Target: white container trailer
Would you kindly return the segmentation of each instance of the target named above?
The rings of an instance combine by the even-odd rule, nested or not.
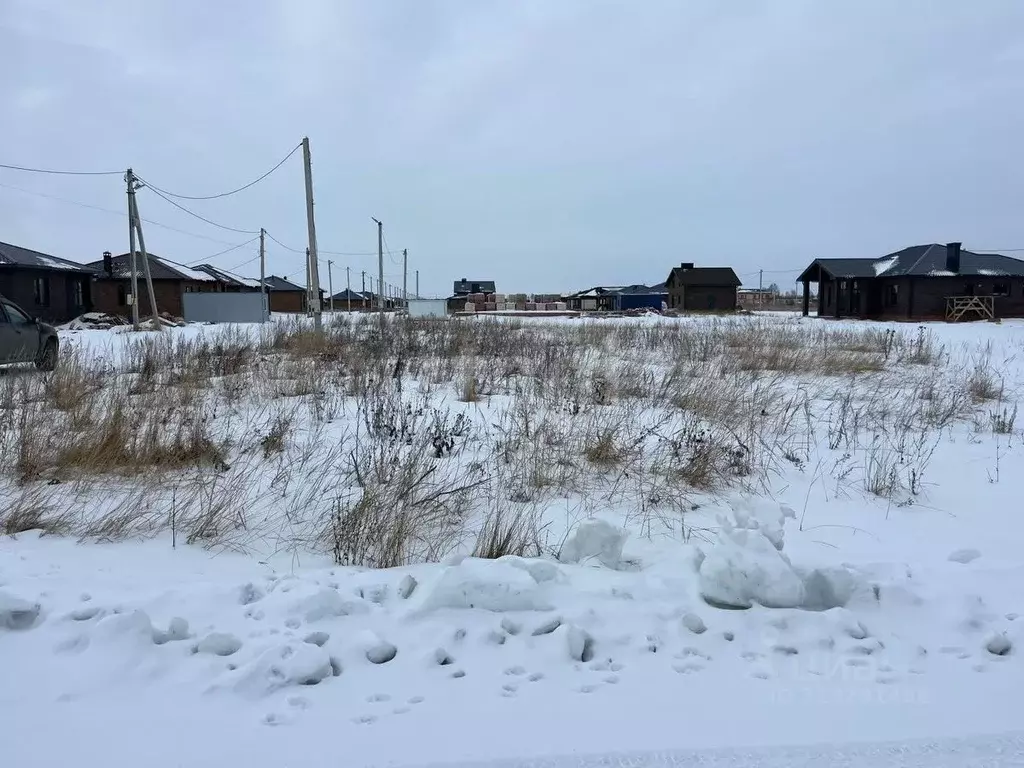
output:
[[[416,318],[439,317],[445,317],[447,314],[447,302],[443,299],[408,299],[408,316]]]

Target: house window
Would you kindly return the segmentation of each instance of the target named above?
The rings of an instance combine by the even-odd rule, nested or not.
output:
[[[47,277],[43,276],[34,278],[34,296],[36,305],[41,306],[49,306],[50,302],[50,298],[49,281]]]
[[[887,286],[886,303],[889,306],[896,306],[899,302],[899,297],[898,284],[893,283]]]
[[[1010,287],[1008,282],[996,282],[994,284],[992,292],[994,296],[1002,296],[1006,297],[1010,296]]]
[[[84,306],[84,286],[81,280],[73,282],[72,287],[72,300],[74,307],[79,308]]]
[[[118,285],[117,290],[117,298],[118,306],[122,306],[122,307],[127,305],[127,298],[126,287],[123,285]]]

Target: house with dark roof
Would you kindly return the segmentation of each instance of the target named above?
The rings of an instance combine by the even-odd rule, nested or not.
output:
[[[453,296],[465,296],[473,294],[492,294],[496,293],[495,281],[491,280],[470,280],[464,278],[454,281],[453,290]]]
[[[65,322],[93,309],[92,282],[94,270],[85,265],[16,245],[0,242],[0,293],[21,307],[30,315],[51,323]]]
[[[360,291],[349,289],[345,289],[335,294],[327,300],[329,305],[333,306],[335,311],[361,311],[374,308],[373,297],[368,291]]]
[[[220,279],[201,269],[190,267],[150,253],[148,260],[158,312],[176,317],[183,317],[183,294],[187,292],[216,292],[225,290]],[[131,280],[132,274],[130,254],[125,253],[114,256],[105,251],[102,260],[88,264],[93,271],[93,303],[96,310],[110,314],[124,316],[130,313],[132,290]],[[140,317],[153,314],[146,285],[145,265],[141,253],[136,253],[136,276],[139,294],[137,298]]]
[[[287,278],[270,275],[265,278],[265,283],[269,296],[270,311],[284,313],[307,313],[307,289],[303,286],[290,282]],[[325,291],[321,288],[321,308],[325,307],[324,297]]]
[[[815,259],[797,279],[803,284],[803,315],[809,314],[810,283],[816,283],[818,288],[817,316],[907,320],[1015,317],[1024,317],[1024,261],[995,253],[978,253],[964,250],[960,242],[944,244],[915,245],[878,258]]]
[[[692,263],[682,263],[677,267],[673,267],[665,283],[669,308],[681,311],[734,311],[737,306],[737,289],[742,283],[731,267],[697,267]]]

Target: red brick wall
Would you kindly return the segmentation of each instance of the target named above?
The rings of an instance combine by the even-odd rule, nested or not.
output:
[[[154,292],[159,312],[181,317],[183,313],[182,295],[187,287],[199,292],[217,292],[218,284],[212,282],[165,280],[153,280]],[[93,282],[92,290],[93,306],[96,311],[127,317],[131,316],[131,308],[120,300],[121,296],[120,287],[126,296],[131,291],[130,280],[99,279]],[[152,312],[145,280],[139,279],[138,284],[139,295],[138,300],[140,317],[151,316]]]

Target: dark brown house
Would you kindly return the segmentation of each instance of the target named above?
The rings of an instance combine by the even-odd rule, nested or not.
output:
[[[693,263],[683,263],[678,267],[673,267],[665,283],[669,308],[684,311],[734,311],[737,306],[737,288],[742,283],[731,267],[695,267]]]
[[[271,275],[265,279],[270,300],[270,311],[284,313],[307,313],[307,293],[306,288],[293,283],[284,278]],[[323,298],[325,293],[321,288],[321,307],[325,309],[327,305]]]
[[[809,314],[810,283],[818,283],[818,316],[900,320],[973,319],[1004,317],[1024,317],[1024,261],[1002,255],[967,251],[955,242],[944,245],[934,244],[912,246],[880,258],[816,259],[797,279],[803,283],[803,315]]]
[[[30,315],[51,323],[61,323],[66,322],[92,309],[92,279],[94,271],[85,265],[6,243],[0,243],[0,293],[21,307]]]
[[[207,272],[148,254],[149,264],[158,312],[178,317],[183,315],[183,294],[187,292],[216,292],[225,290],[219,280]],[[94,269],[93,296],[94,308],[98,311],[121,316],[130,315],[131,277],[130,257],[128,253],[112,256],[107,252],[102,260],[88,264]],[[137,254],[138,305],[140,317],[152,315],[141,254]]]
[[[367,292],[362,292],[346,289],[327,299],[327,307],[333,306],[335,311],[363,311],[374,308],[373,299],[372,295]]]

